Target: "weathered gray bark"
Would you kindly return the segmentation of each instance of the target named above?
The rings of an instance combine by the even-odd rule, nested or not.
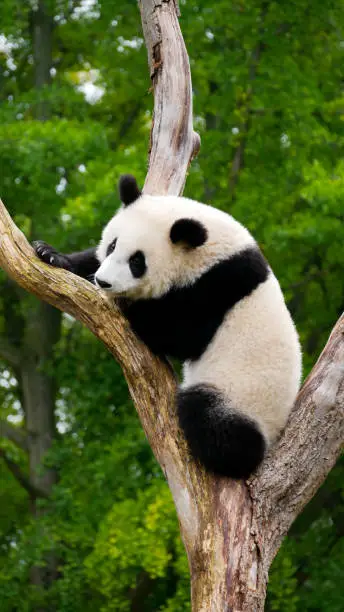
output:
[[[178,4],[176,0],[153,0],[145,1],[139,0],[143,30],[147,47],[151,78],[154,88],[154,111],[148,172],[143,190],[151,194],[180,194],[184,187],[188,165],[198,152],[201,143],[198,134],[193,132],[192,115],[192,98],[191,77],[188,56],[178,22]]]
[[[191,570],[192,604],[193,612],[263,611],[268,569],[284,535],[292,522],[320,485],[339,455],[344,438],[344,315],[338,322],[322,355],[300,393],[287,427],[278,444],[250,482],[237,482],[212,477],[190,458],[183,438],[178,428],[174,407],[175,379],[169,367],[150,354],[148,350],[132,333],[126,320],[93,286],[65,271],[47,266],[37,259],[21,233],[14,225],[2,204],[0,210],[0,265],[24,288],[82,321],[100,338],[121,364],[148,439],[169,483],[174,499]],[[140,5],[155,91],[155,108],[151,162],[145,186],[146,192],[180,193],[185,180],[185,173],[198,141],[192,130],[191,115],[191,82],[173,0],[141,0]],[[184,58],[178,69],[178,80],[174,81],[172,64],[179,57]]]

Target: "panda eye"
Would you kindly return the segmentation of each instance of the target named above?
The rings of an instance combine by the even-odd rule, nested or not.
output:
[[[106,252],[106,256],[110,255],[115,249],[117,241],[117,238],[115,238],[108,246]]]
[[[134,253],[129,259],[129,266],[132,274],[134,278],[139,278],[143,276],[146,270],[146,264],[145,257],[143,252],[139,250]]]

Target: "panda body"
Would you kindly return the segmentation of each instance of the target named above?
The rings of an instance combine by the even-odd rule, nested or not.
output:
[[[270,272],[268,279],[234,306],[227,314],[222,324],[199,360],[185,362],[182,389],[198,384],[209,385],[220,390],[236,411],[253,419],[258,425],[268,445],[274,442],[281,430],[285,425],[299,388],[301,367],[301,358],[297,335],[284,301],[279,285],[274,275]]]
[[[285,425],[299,388],[301,372],[301,353],[297,333],[286,305],[278,282],[248,230],[229,215],[212,207],[185,198],[142,195],[132,177],[123,177],[120,189],[124,205],[105,227],[98,248],[91,256],[97,260],[95,282],[110,298],[116,296],[133,329],[155,353],[183,360],[183,381],[177,393],[176,404],[180,424],[192,454],[212,472],[235,478],[247,478],[263,459],[266,450],[276,439]],[[83,266],[90,265],[90,253],[83,261],[83,253],[64,256],[50,247],[36,246],[36,251],[45,261],[71,269],[82,276]]]

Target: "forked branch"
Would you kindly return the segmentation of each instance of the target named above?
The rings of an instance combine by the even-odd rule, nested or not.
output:
[[[178,21],[178,9],[176,0],[139,0],[143,30],[148,56],[151,77],[154,88],[154,109],[149,166],[144,189],[146,193],[180,195],[183,190],[190,161],[198,152],[201,143],[198,134],[193,131],[191,75],[188,56]]]
[[[238,482],[212,477],[190,459],[178,428],[174,408],[175,379],[169,367],[150,354],[148,350],[132,333],[127,322],[114,305],[109,304],[92,285],[68,272],[47,266],[37,258],[1,202],[0,207],[0,264],[11,278],[27,290],[80,320],[98,336],[121,364],[134,402],[151,446],[166,476],[173,495],[190,564],[193,612],[222,612],[231,610],[252,612],[263,610],[269,565],[291,523],[324,479],[339,455],[344,438],[344,317],[339,320],[322,355],[300,393],[288,425],[279,443],[249,483]],[[140,6],[155,96],[155,106],[150,161],[145,187],[147,193],[178,194],[182,191],[188,166],[199,145],[199,140],[192,130],[191,81],[187,55],[179,28],[174,0],[140,0]]]

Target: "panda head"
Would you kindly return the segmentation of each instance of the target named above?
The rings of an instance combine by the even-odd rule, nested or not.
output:
[[[161,297],[171,289],[181,288],[190,285],[215,264],[256,243],[247,229],[226,213],[207,205],[183,197],[171,196],[152,196],[141,193],[134,178],[129,174],[120,179],[119,190],[123,206],[105,227],[96,253],[101,264],[95,276],[96,284],[107,293],[134,299]]]
[[[158,197],[141,194],[134,177],[126,175],[120,178],[119,191],[123,206],[105,227],[96,253],[101,264],[95,276],[96,285],[110,294],[136,299],[161,296],[173,286],[185,285],[195,273],[195,266],[200,266],[196,256],[207,240],[207,229],[198,219],[186,216],[188,211],[180,207],[180,198],[169,196]]]

